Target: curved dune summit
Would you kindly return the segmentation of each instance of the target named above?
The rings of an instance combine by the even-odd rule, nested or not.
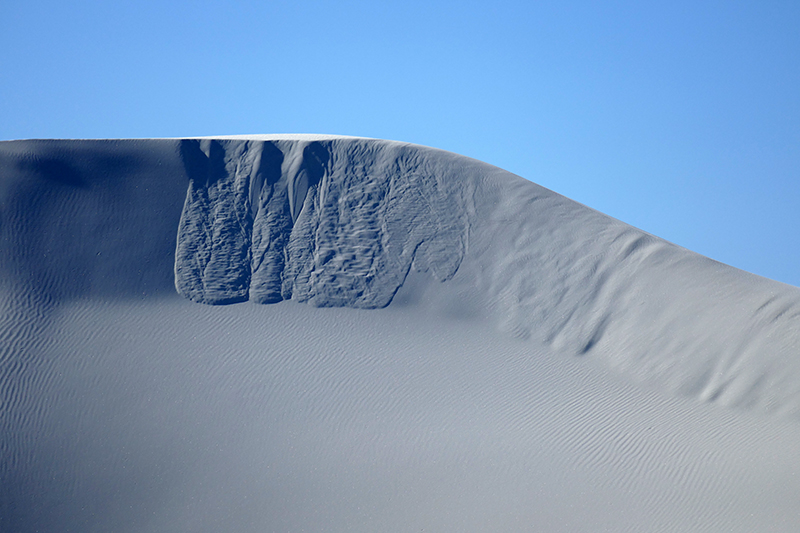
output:
[[[103,141],[17,141],[0,143],[0,445],[0,531],[22,531],[796,531],[800,524],[800,468],[794,464],[800,450],[800,290],[728,267],[661,240],[490,165],[446,152],[403,143],[337,136],[249,136],[245,137]]]

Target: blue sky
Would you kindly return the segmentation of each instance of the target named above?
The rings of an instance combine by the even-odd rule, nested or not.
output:
[[[743,269],[800,287],[800,1],[561,1],[557,2],[341,1],[85,1],[63,2],[30,0],[2,3],[0,17],[0,139],[142,137],[261,133],[330,133],[394,139],[438,147],[489,162],[666,239]]]

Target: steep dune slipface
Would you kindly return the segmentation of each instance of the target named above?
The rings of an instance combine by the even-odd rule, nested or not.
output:
[[[733,269],[656,238],[490,165],[438,150],[395,142],[324,136],[262,136],[236,138],[127,141],[25,141],[0,143],[0,531],[240,531],[295,530],[376,531],[436,530],[795,531],[800,523],[797,507],[800,441],[800,290]]]
[[[465,193],[469,192],[469,182],[461,182],[451,169],[422,157],[415,148],[399,145],[367,143],[210,140],[182,140],[180,152],[191,180],[178,233],[175,269],[177,291],[192,300],[204,303],[231,303],[249,300],[265,304],[294,298],[318,306],[378,308],[388,305],[414,263],[418,269],[430,270],[441,282],[453,276],[463,258],[468,226]]]

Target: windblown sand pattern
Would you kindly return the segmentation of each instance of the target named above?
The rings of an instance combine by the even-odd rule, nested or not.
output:
[[[614,220],[495,167],[438,150],[387,141],[321,136],[263,136],[242,138],[129,141],[18,141],[0,145],[0,531],[796,531],[800,524],[800,357],[800,290],[721,265]]]

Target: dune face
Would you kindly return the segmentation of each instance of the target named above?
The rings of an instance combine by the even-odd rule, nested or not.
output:
[[[116,141],[13,141],[0,146],[0,531],[796,531],[800,525],[800,419],[800,290],[733,269],[661,240],[490,165],[439,150],[388,141],[327,136],[254,136],[207,139]]]

